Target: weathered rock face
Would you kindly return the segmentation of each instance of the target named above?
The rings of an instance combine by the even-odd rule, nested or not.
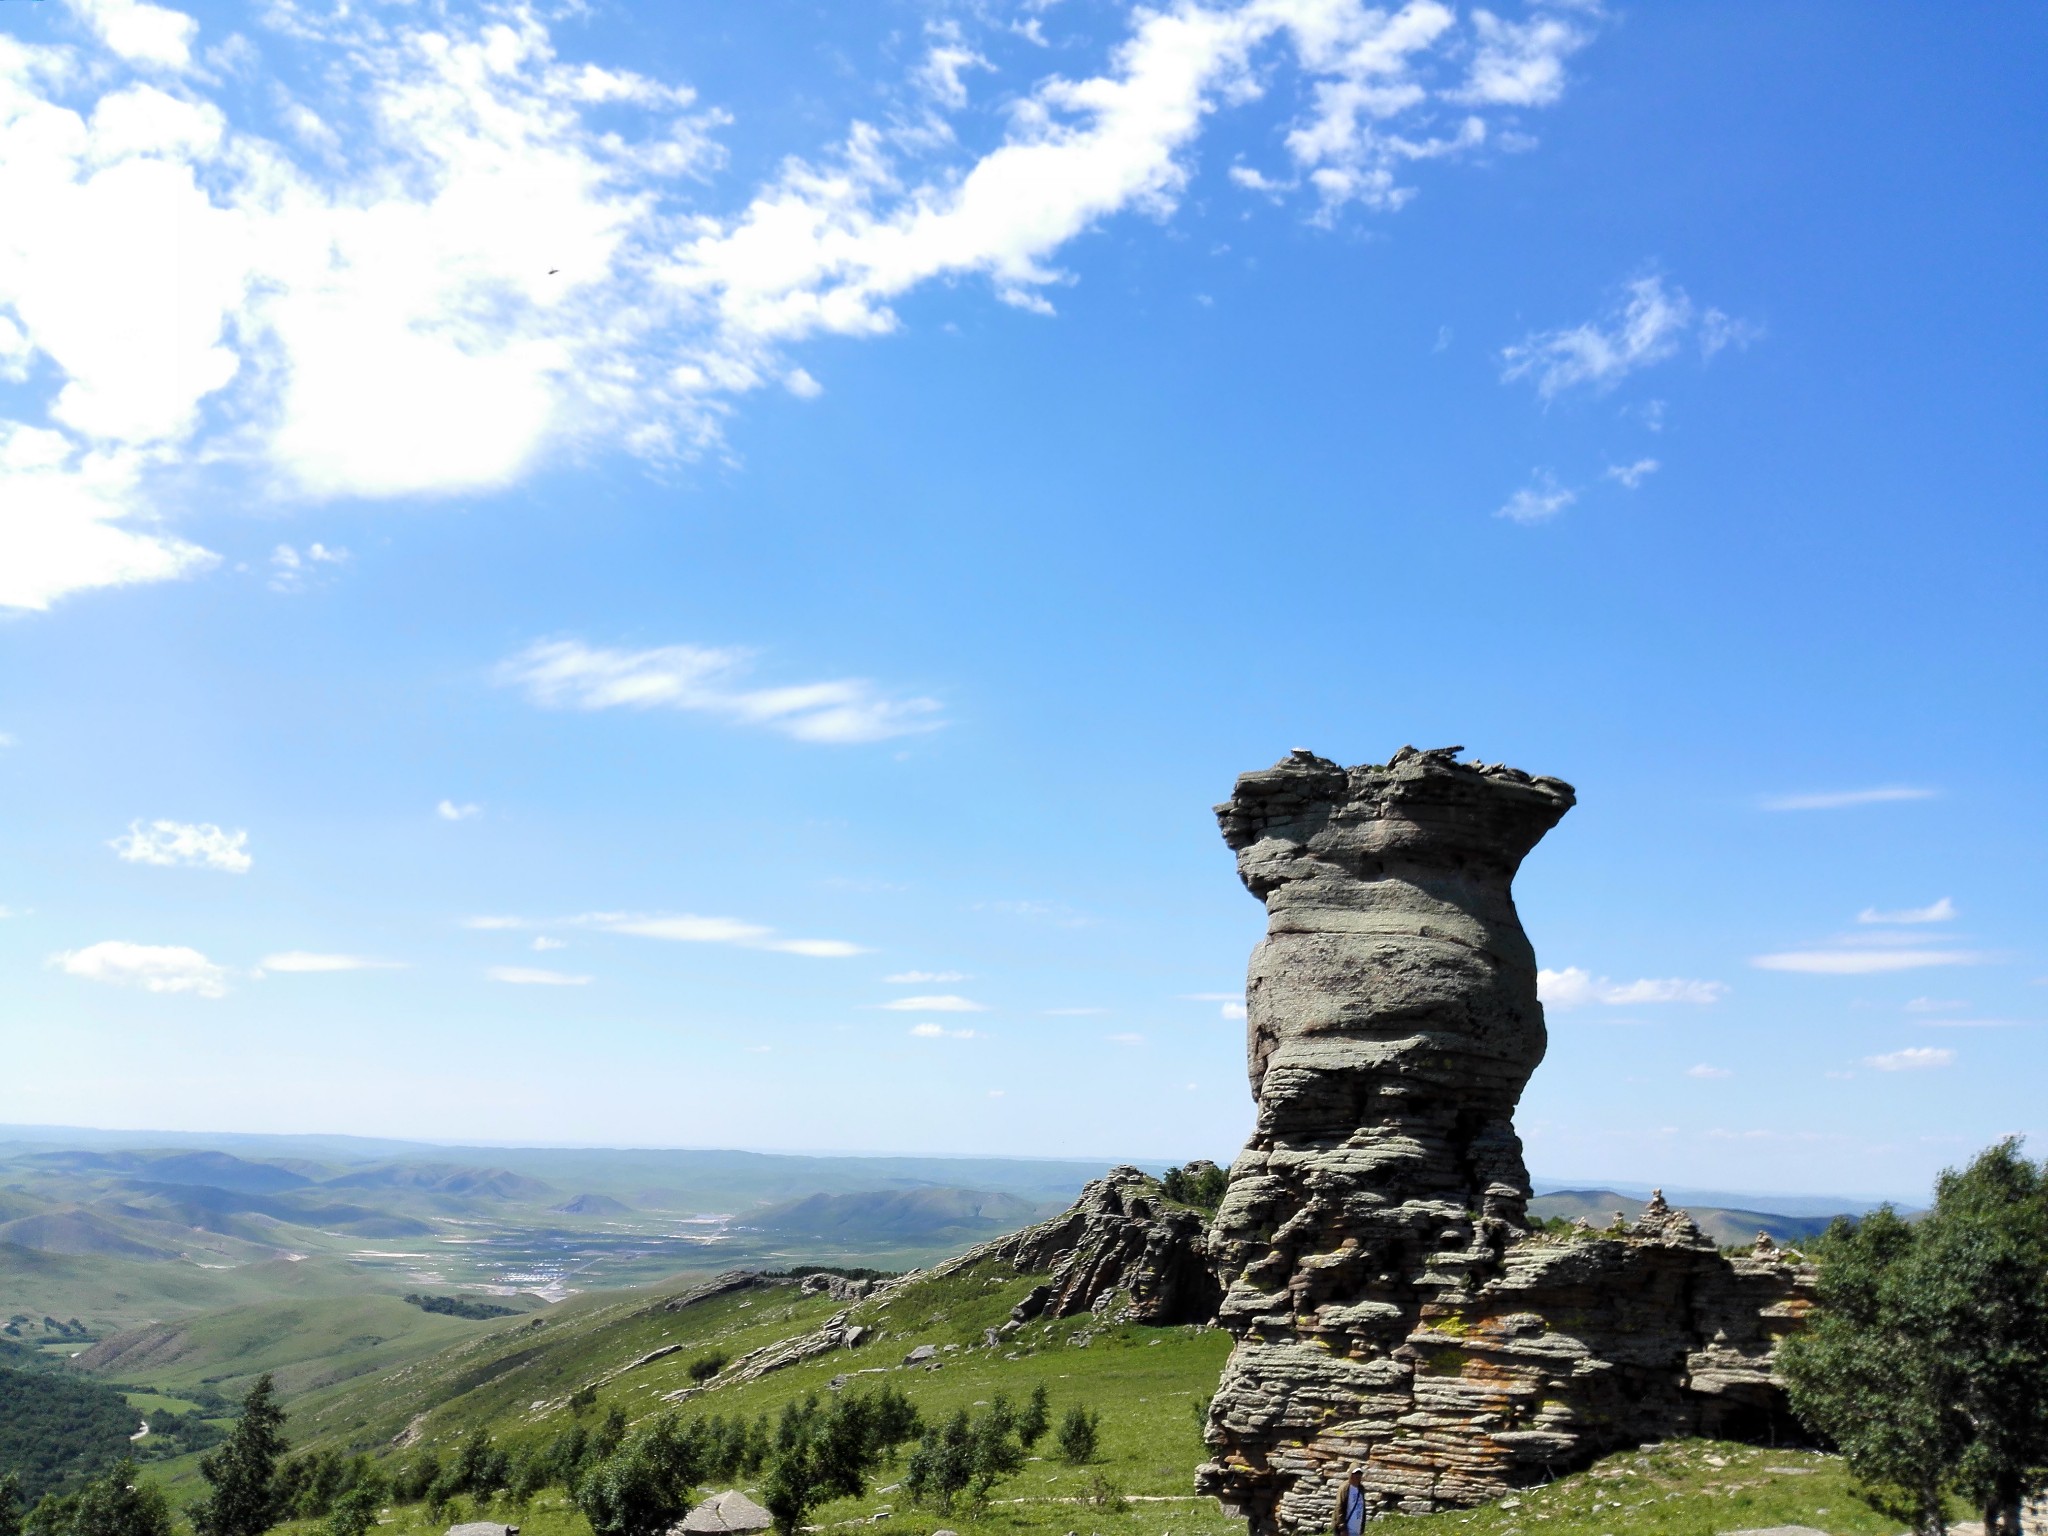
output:
[[[1263,1530],[1320,1531],[1349,1465],[1362,1462],[1374,1507],[1418,1512],[1475,1503],[1622,1445],[1677,1432],[1738,1432],[1775,1408],[1768,1361],[1776,1336],[1796,1325],[1810,1276],[1772,1257],[1725,1261],[1688,1220],[1656,1203],[1629,1233],[1559,1242],[1526,1231],[1528,1184],[1512,1112],[1546,1045],[1533,956],[1509,892],[1522,858],[1574,803],[1565,783],[1405,747],[1388,765],[1347,769],[1305,752],[1241,780],[1218,816],[1246,886],[1267,905],[1270,931],[1251,957],[1247,1049],[1258,1118],[1207,1242],[1225,1292],[1219,1318],[1239,1339],[1212,1404],[1202,1485]]]
[[[1221,1293],[1204,1249],[1204,1222],[1196,1212],[1166,1203],[1157,1180],[1126,1164],[1087,1184],[1073,1207],[1055,1219],[973,1251],[959,1263],[993,1256],[1009,1259],[1021,1273],[1050,1272],[1049,1282],[1033,1291],[1013,1312],[1013,1321],[1066,1317],[1089,1311],[1113,1311],[1117,1320],[1157,1325],[1213,1322]]]

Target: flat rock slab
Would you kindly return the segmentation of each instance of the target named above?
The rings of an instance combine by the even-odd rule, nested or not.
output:
[[[1801,1525],[1783,1525],[1767,1528],[1756,1528],[1720,1533],[1720,1536],[1829,1536],[1829,1533],[1814,1528]]]

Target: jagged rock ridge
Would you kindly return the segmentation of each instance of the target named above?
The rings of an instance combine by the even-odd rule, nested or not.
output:
[[[1685,1217],[1656,1204],[1625,1234],[1545,1240],[1526,1229],[1529,1188],[1512,1112],[1546,1045],[1534,959],[1510,892],[1520,861],[1575,803],[1571,786],[1508,767],[1458,763],[1460,749],[1402,750],[1388,764],[1348,768],[1300,750],[1270,770],[1243,775],[1217,816],[1245,884],[1270,914],[1248,973],[1248,1069],[1259,1114],[1206,1244],[1225,1292],[1219,1316],[1238,1341],[1212,1404],[1201,1484],[1261,1530],[1321,1530],[1349,1465],[1362,1462],[1373,1508],[1419,1512],[1472,1504],[1623,1445],[1678,1432],[1739,1433],[1776,1411],[1770,1352],[1804,1310],[1812,1274],[1773,1254],[1726,1261]]]

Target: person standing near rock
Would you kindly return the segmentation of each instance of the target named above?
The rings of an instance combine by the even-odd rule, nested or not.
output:
[[[1351,1468],[1348,1479],[1340,1488],[1336,1499],[1333,1520],[1333,1536],[1360,1536],[1366,1516],[1366,1501],[1362,1481],[1364,1467],[1355,1463]]]

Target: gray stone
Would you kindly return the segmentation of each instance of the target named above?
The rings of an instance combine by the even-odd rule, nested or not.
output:
[[[1205,1244],[1224,1290],[1218,1318],[1238,1339],[1212,1403],[1198,1485],[1261,1531],[1324,1531],[1336,1489],[1356,1462],[1376,1512],[1421,1512],[1480,1503],[1618,1448],[1669,1435],[1763,1433],[1784,1411],[1769,1368],[1777,1337],[1797,1327],[1810,1301],[1812,1272],[1775,1256],[1725,1260],[1686,1215],[1655,1198],[1634,1225],[1557,1241],[1527,1229],[1529,1185],[1511,1116],[1546,1043],[1533,953],[1514,907],[1510,884],[1523,858],[1575,803],[1571,786],[1509,768],[1458,763],[1460,749],[1400,750],[1388,764],[1348,768],[1299,750],[1269,771],[1244,775],[1217,817],[1246,887],[1266,905],[1270,926],[1249,963],[1248,1066],[1258,1117]]]
[[[906,1354],[903,1364],[910,1365],[921,1364],[934,1360],[938,1353],[937,1347],[928,1344],[916,1347]]]
[[[481,1521],[455,1524],[448,1528],[444,1536],[518,1536],[520,1526]]]
[[[689,1533],[693,1536],[712,1536],[725,1532],[753,1532],[765,1530],[772,1526],[773,1518],[768,1511],[737,1490],[726,1490],[709,1498],[692,1508],[678,1525],[671,1528],[671,1536],[676,1532]]]

